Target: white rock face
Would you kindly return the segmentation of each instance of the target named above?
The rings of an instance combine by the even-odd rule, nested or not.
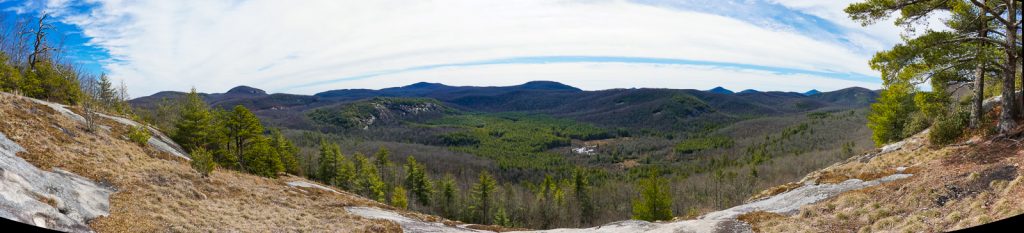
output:
[[[180,146],[173,142],[173,140],[159,131],[149,126],[143,126],[150,132],[151,136],[146,143],[156,149],[187,160],[191,161],[190,156]],[[122,124],[133,127],[137,127],[142,125],[134,121],[125,118],[98,113],[97,115],[102,117],[107,118]]]
[[[310,188],[314,188],[319,189],[336,193],[340,193],[339,192],[333,189],[320,185],[304,181],[292,181],[286,183],[290,186],[297,187]]]
[[[864,181],[857,179],[852,179],[836,184],[806,184],[799,188],[762,200],[734,207],[724,210],[709,213],[699,218],[701,219],[733,219],[742,214],[755,211],[763,211],[787,215],[796,214],[801,206],[811,204],[847,191],[864,188],[912,176],[911,174],[894,174],[880,179],[869,181]]]
[[[16,153],[25,151],[21,146],[10,140],[0,132],[0,217],[51,229],[68,232],[92,232],[85,221],[109,214],[109,195],[114,191],[110,188],[101,186],[83,177],[58,169],[53,172],[43,171],[16,155]]]
[[[400,225],[404,232],[443,233],[462,233],[491,232],[489,231],[484,231],[455,226],[448,226],[441,223],[420,221],[403,216],[394,212],[372,207],[346,207],[346,210],[354,214],[371,219],[382,219],[394,222]]]
[[[68,110],[65,105],[60,104],[26,97],[25,99],[27,99],[36,103],[48,106],[49,107],[67,117],[80,123],[86,123],[86,119],[80,115],[77,114],[72,111]]]

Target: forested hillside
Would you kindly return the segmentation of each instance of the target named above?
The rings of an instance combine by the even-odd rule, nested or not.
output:
[[[221,94],[164,92],[130,101],[144,119],[149,119],[171,133],[181,129],[169,123],[181,118],[183,96],[204,101],[215,112],[245,106],[266,125],[280,129],[282,135],[295,144],[298,173],[392,205],[469,222],[531,228],[582,227],[635,217],[648,220],[662,220],[681,215],[694,215],[739,203],[760,189],[777,185],[872,147],[864,117],[877,92],[855,88],[809,95],[784,92],[750,92],[727,94],[695,90],[651,89],[623,89],[585,91],[555,82],[538,81],[510,87],[459,87],[428,83],[376,90],[333,90],[310,96],[268,93],[249,87],[238,87]]]

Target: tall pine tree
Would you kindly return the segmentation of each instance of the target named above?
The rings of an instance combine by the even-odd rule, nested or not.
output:
[[[185,97],[181,105],[181,109],[180,116],[174,124],[175,128],[172,139],[184,148],[190,152],[198,148],[206,148],[211,132],[211,126],[212,116],[207,105],[198,94],[193,87]]]
[[[226,135],[232,144],[232,149],[235,155],[238,159],[238,165],[242,170],[246,170],[247,162],[244,157],[244,153],[253,142],[262,135],[263,129],[258,118],[242,105],[237,105],[227,115],[225,122]]]
[[[472,186],[473,209],[475,212],[473,217],[479,222],[485,224],[491,224],[494,210],[494,199],[497,182],[486,170],[480,173],[478,182]]]
[[[638,186],[640,190],[640,197],[633,202],[633,219],[649,221],[669,220],[673,217],[672,208],[672,198],[670,194],[667,180],[661,178],[659,173],[653,168],[647,178],[641,180]]]
[[[406,188],[410,191],[419,205],[430,206],[430,195],[432,192],[432,185],[426,173],[425,166],[417,162],[414,157],[410,156],[407,159],[407,163],[405,166],[406,175],[405,184]]]

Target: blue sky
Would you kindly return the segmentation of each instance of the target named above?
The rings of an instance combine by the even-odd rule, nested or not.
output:
[[[150,1],[62,0],[28,1],[0,0],[0,10],[34,16],[45,10],[55,16],[59,28],[66,47],[69,58],[83,65],[90,72],[107,74],[127,83],[133,96],[147,95],[164,90],[186,90],[193,86],[205,92],[221,92],[237,85],[250,85],[274,92],[309,94],[332,89],[392,87],[423,81],[460,85],[512,85],[532,80],[554,80],[589,90],[638,87],[706,89],[719,85],[732,89],[799,91],[812,89],[833,90],[851,86],[878,88],[877,73],[869,69],[866,62],[872,54],[897,42],[901,31],[887,22],[865,28],[847,19],[841,10],[853,0],[822,1],[810,0],[724,0],[636,1],[614,0],[558,1],[535,0],[509,1],[467,0],[423,1],[315,1],[291,2],[264,0],[214,1]]]

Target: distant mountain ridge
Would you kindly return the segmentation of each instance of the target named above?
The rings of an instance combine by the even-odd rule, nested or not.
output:
[[[362,100],[380,97],[409,98],[427,98],[461,111],[478,112],[520,112],[545,114],[557,117],[570,118],[609,127],[646,127],[657,125],[659,130],[676,130],[691,129],[701,124],[714,125],[754,116],[766,116],[820,110],[860,108],[869,105],[879,95],[874,91],[856,87],[808,96],[802,93],[770,91],[745,91],[739,94],[720,87],[707,91],[687,89],[660,89],[640,88],[587,91],[557,82],[547,81],[532,81],[520,85],[499,87],[453,86],[436,83],[421,82],[399,87],[386,88],[377,90],[365,89],[346,89],[325,91],[313,95],[271,94],[256,88],[245,86],[234,87],[226,93],[200,94],[209,105],[227,108],[236,105],[244,105],[262,117],[281,120],[283,124],[309,125],[307,114],[315,109],[328,107],[335,108]],[[182,96],[183,92],[161,92],[150,96],[137,98],[129,102],[133,105],[142,108],[153,108],[164,99],[173,99]]]

